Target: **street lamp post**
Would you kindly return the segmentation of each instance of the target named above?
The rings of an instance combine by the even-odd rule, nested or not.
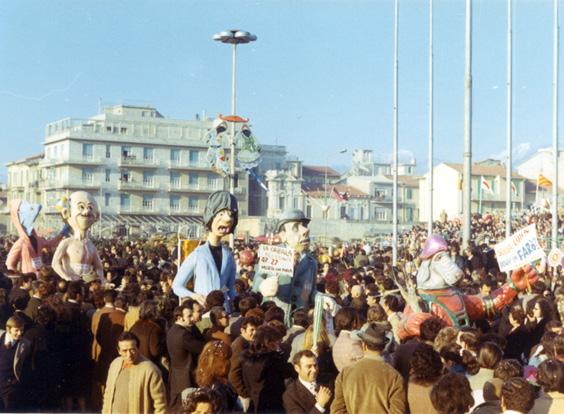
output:
[[[246,44],[257,40],[257,36],[245,31],[239,30],[227,30],[216,34],[213,36],[213,40],[232,45],[232,80],[231,103],[231,115],[236,116],[236,71],[237,49],[237,44]],[[231,193],[234,193],[235,181],[235,124],[231,122],[230,157],[230,184],[229,189]]]

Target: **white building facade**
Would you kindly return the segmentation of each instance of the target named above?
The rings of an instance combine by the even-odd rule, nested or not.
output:
[[[198,236],[201,230],[200,223],[207,198],[211,192],[228,188],[228,180],[211,169],[206,158],[207,148],[205,137],[212,124],[212,120],[178,120],[164,118],[154,107],[118,105],[104,108],[103,113],[85,120],[66,119],[48,124],[45,129],[44,157],[38,161],[37,177],[30,172],[26,179],[21,161],[8,164],[8,199],[24,198],[43,203],[43,211],[47,225],[56,226],[61,220],[54,206],[60,198],[78,190],[87,190],[97,199],[102,215],[98,231],[103,232],[115,225],[147,228],[147,233],[159,229],[175,231],[179,226],[184,224],[191,236]],[[240,215],[246,215],[248,210],[248,176],[244,173],[239,175],[235,194],[239,201]],[[37,199],[31,199],[24,190],[32,182],[37,182]]]

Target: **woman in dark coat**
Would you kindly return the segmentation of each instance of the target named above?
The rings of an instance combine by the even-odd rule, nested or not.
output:
[[[243,380],[252,400],[252,413],[275,413],[284,412],[282,396],[285,390],[285,379],[295,377],[295,373],[291,365],[287,361],[289,356],[281,349],[282,336],[278,330],[268,325],[263,325],[257,329],[255,337],[249,348],[242,354],[242,372]]]
[[[510,309],[509,316],[509,322],[511,326],[511,329],[507,335],[507,344],[504,351],[504,359],[516,359],[521,362],[528,357],[529,334],[524,324],[526,317],[524,310],[521,306],[515,306]]]

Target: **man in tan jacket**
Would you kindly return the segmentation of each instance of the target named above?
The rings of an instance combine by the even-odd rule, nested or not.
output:
[[[167,403],[165,386],[159,369],[151,362],[139,353],[139,340],[135,335],[129,332],[124,332],[120,337],[118,343],[118,349],[120,356],[113,361],[109,369],[104,396],[102,413],[115,414],[135,413],[144,414],[153,413],[157,414],[166,412]]]
[[[354,364],[343,369],[337,377],[335,384],[335,398],[331,406],[331,412],[340,414],[349,413],[403,413],[407,412],[406,396],[403,378],[395,369],[385,362],[381,355],[387,342],[386,330],[374,323],[370,323],[357,335],[361,340],[364,357]]]

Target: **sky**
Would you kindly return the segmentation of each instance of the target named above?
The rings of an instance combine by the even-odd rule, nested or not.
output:
[[[393,36],[394,9],[392,0],[281,0],[244,1],[134,0],[77,0],[60,1],[21,0],[0,2],[0,182],[6,182],[5,163],[42,152],[45,123],[68,117],[85,119],[98,113],[98,104],[152,104],[167,118],[194,119],[196,113],[212,116],[231,112],[231,47],[212,40],[213,34],[227,29],[242,29],[257,35],[258,41],[238,47],[237,114],[251,119],[254,135],[264,144],[283,145],[307,164],[349,165],[352,149],[373,149],[378,157],[391,157],[393,138]],[[513,0],[513,139],[515,163],[539,149],[552,145],[552,0]],[[506,141],[507,0],[474,0],[473,5],[473,160],[478,161],[491,157],[504,158]],[[464,62],[465,0],[434,0],[434,162],[462,162],[464,123]],[[416,157],[419,174],[427,170],[429,14],[428,0],[400,0],[399,45],[399,149],[401,158]]]

